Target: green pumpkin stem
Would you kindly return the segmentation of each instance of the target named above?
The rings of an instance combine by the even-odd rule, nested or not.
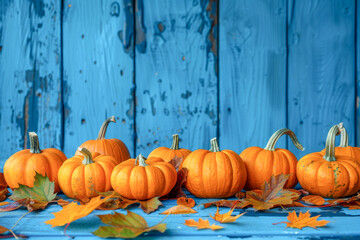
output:
[[[211,146],[210,151],[213,152],[220,152],[220,150],[216,136],[215,138],[211,139]]]
[[[29,132],[28,135],[29,133],[30,148],[30,152],[33,153],[41,153],[41,148],[40,150],[38,136],[35,132]]]
[[[116,123],[115,117],[113,116],[111,116],[111,117],[105,120],[102,125],[99,132],[98,136],[96,140],[101,140],[105,138],[106,131],[108,126],[110,122],[112,122]]]
[[[325,147],[325,154],[323,158],[327,161],[332,162],[332,161],[336,161],[335,152],[335,137],[341,133],[341,130],[338,125],[334,125],[329,131],[327,137]]]
[[[276,131],[270,138],[265,148],[264,149],[266,150],[275,151],[275,145],[278,140],[281,136],[285,134],[289,135],[295,147],[302,151],[304,150],[303,146],[301,145],[296,136],[294,132],[289,129],[285,128],[284,128]]]
[[[172,135],[173,139],[172,146],[168,149],[177,150],[179,149],[179,136],[178,134],[173,134],[175,135]]]
[[[139,163],[138,167],[139,166],[143,166],[144,167],[149,165],[145,163],[146,159],[146,158],[141,155],[143,154],[140,154],[140,156],[139,154],[135,160],[135,164],[136,166],[138,161]]]
[[[348,141],[348,135],[346,130],[343,126],[343,123],[339,123],[341,124],[338,124],[339,130],[340,128],[341,136],[340,143],[339,147],[347,147],[349,146]]]
[[[94,163],[93,161],[91,152],[88,149],[84,148],[78,148],[78,151],[82,153],[84,157],[83,161],[81,162],[85,165],[91,164]]]

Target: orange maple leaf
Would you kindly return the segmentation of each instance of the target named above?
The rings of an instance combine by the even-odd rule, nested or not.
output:
[[[218,230],[224,228],[215,224],[214,224],[210,226],[209,222],[208,220],[204,220],[200,218],[198,222],[194,221],[196,220],[190,219],[185,220],[184,226],[185,225],[191,227],[197,227],[197,229],[210,229],[214,231],[214,230]]]
[[[311,205],[315,205],[319,206],[324,204],[325,203],[325,199],[323,197],[316,195],[309,195],[305,196],[300,200],[306,203],[307,204]]]
[[[98,207],[109,198],[112,196],[109,196],[103,199],[99,196],[98,197],[92,198],[87,204],[83,205],[78,205],[77,203],[73,202],[65,206],[64,206],[62,210],[58,212],[52,213],[55,217],[56,218],[54,218],[44,222],[48,224],[52,225],[52,227],[65,225],[88,215]]]
[[[217,207],[217,211],[214,216],[213,218],[213,216],[209,214],[211,218],[212,218],[217,221],[221,223],[225,223],[234,222],[240,217],[246,213],[246,212],[243,213],[235,216],[231,216],[232,212],[233,212],[234,208],[231,208],[228,212],[224,214],[220,214],[219,211],[219,207]]]
[[[179,205],[172,207],[166,210],[162,213],[159,214],[189,214],[196,213],[198,212],[193,209],[182,205]]]
[[[300,212],[298,217],[295,211],[289,213],[287,219],[290,221],[288,222],[279,222],[281,223],[285,223],[287,224],[286,228],[288,227],[301,229],[305,227],[317,228],[318,227],[324,226],[328,223],[331,221],[322,220],[320,221],[317,220],[320,215],[318,215],[314,217],[310,217],[310,214],[308,210],[306,213],[304,213]],[[277,224],[279,223],[274,223]]]

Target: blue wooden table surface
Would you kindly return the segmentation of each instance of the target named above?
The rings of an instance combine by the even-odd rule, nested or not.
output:
[[[189,197],[193,197],[197,203],[194,209],[199,212],[195,214],[191,214],[169,215],[164,221],[167,225],[167,229],[165,233],[152,232],[141,235],[138,239],[206,239],[286,239],[292,238],[297,239],[360,239],[360,230],[359,226],[360,216],[360,210],[351,210],[341,207],[333,207],[319,208],[315,207],[303,208],[277,208],[265,211],[256,211],[252,208],[244,209],[235,209],[233,215],[241,213],[245,211],[247,213],[239,218],[236,222],[232,223],[221,224],[212,219],[209,214],[214,215],[217,207],[213,206],[205,209],[204,207],[198,205],[217,199],[199,199],[186,192]],[[54,204],[43,210],[36,211],[26,215],[18,224],[14,229],[15,233],[29,236],[29,240],[38,239],[68,239],[64,234],[64,226],[52,228],[43,222],[53,218],[52,212],[56,212],[62,209],[59,205]],[[75,221],[70,224],[66,232],[68,235],[73,236],[77,239],[101,239],[91,233],[99,227],[104,225],[96,215],[102,215],[111,213],[114,211],[108,211],[96,210],[88,216]],[[303,230],[290,228],[285,228],[286,224],[282,224],[272,225],[275,223],[286,221],[288,213],[292,210],[305,212],[310,210],[311,216],[322,215],[318,220],[325,220],[332,221],[325,226],[317,229],[305,228]],[[163,205],[153,213],[147,214],[135,205],[128,207],[129,210],[143,216],[150,226],[157,224],[165,217],[159,214],[165,210],[176,205],[176,200],[163,200]],[[208,219],[211,225],[215,223],[225,228],[213,232],[211,229],[200,230],[192,227],[184,226],[185,219],[193,219],[197,221],[199,218]],[[10,227],[18,220],[20,216],[28,211],[25,209],[20,209],[10,212],[0,213],[0,225]],[[230,208],[220,208],[220,213],[226,213]],[[120,209],[115,211],[126,214],[126,210]],[[58,195],[65,199],[67,198],[63,195]]]

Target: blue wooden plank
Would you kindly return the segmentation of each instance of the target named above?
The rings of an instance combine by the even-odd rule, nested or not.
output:
[[[324,147],[327,133],[332,125],[343,122],[349,133],[349,144],[353,146],[355,137],[354,125],[355,113],[355,87],[354,83],[355,75],[355,41],[355,1],[322,0],[318,1],[306,0],[302,1],[296,1],[289,5],[289,27],[288,32],[289,54],[288,77],[288,107],[289,127],[296,133],[306,150],[296,156],[302,156],[307,153],[321,151]],[[289,142],[289,147],[294,153],[298,153]]]
[[[117,123],[109,125],[106,138],[117,138],[122,140],[127,146],[132,155],[134,147],[134,105],[133,60],[132,56],[133,38],[133,18],[131,1],[87,1],[73,0],[64,2],[63,33],[64,75],[65,129],[65,153],[69,156],[73,155],[78,146],[86,140],[95,139],[102,123],[106,118],[115,115]]]
[[[239,153],[244,149],[251,146],[265,147],[268,140],[275,131],[286,126],[286,0],[271,1],[263,0],[247,0],[241,1],[233,0],[231,1],[220,1],[220,81],[220,142],[222,149],[231,149]],[[275,146],[284,148],[286,142],[283,136]]]
[[[5,160],[15,152],[25,148],[29,147],[27,132],[32,131],[38,132],[41,148],[54,147],[60,148],[62,140],[61,106],[60,53],[60,20],[61,0],[35,1],[13,1],[7,0],[0,2],[0,130],[1,134],[0,145],[0,169],[2,169]]]
[[[183,0],[179,1],[144,1],[138,0],[136,10],[136,94],[137,102],[136,119],[137,141],[136,151],[147,156],[152,149],[161,146],[171,146],[171,135],[178,132],[181,140],[180,147],[190,149],[209,148],[209,139],[217,135],[217,78],[216,74],[217,58],[217,2],[212,0],[194,1]]]
[[[356,48],[356,60],[355,58],[356,66],[356,86],[355,84],[356,91],[355,108],[356,106],[355,113],[355,131],[356,136],[355,141],[356,146],[359,147],[360,145],[360,107],[359,109],[360,103],[360,1],[358,0],[356,2],[356,20],[355,18],[356,24],[356,30],[355,28],[356,34]]]

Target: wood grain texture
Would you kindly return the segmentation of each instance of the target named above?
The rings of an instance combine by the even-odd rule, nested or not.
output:
[[[244,149],[251,146],[265,147],[268,140],[275,131],[286,126],[286,0],[271,1],[261,0],[234,1],[220,1],[220,89],[220,142],[223,149],[230,149],[239,153]],[[285,147],[285,136],[277,143],[276,147]]]
[[[122,140],[133,154],[134,132],[134,102],[133,93],[134,89],[133,76],[133,18],[131,1],[87,1],[73,0],[64,2],[63,37],[64,67],[65,138],[65,153],[69,156],[73,155],[78,146],[87,140],[96,138],[102,122],[108,117],[115,115],[117,123],[109,125],[106,138],[117,138]]]
[[[355,141],[356,146],[359,147],[360,145],[360,107],[359,109],[360,103],[360,1],[356,0],[356,10],[355,8],[356,14],[356,20],[355,18],[356,24],[356,30],[355,28],[356,34],[356,48],[356,57],[355,61],[356,65],[356,77],[355,81],[356,86],[355,87],[356,91],[355,108],[355,131],[356,136]]]
[[[34,130],[39,136],[41,148],[55,147],[59,148],[62,142],[61,107],[60,48],[60,14],[61,0],[37,1],[13,1],[8,0],[0,2],[0,127],[1,136],[0,145],[0,169],[2,169],[5,160],[18,150],[29,147],[27,133]]]
[[[343,122],[349,133],[349,144],[353,146],[355,137],[354,130],[355,89],[354,85],[355,73],[355,34],[355,1],[322,0],[318,1],[306,0],[304,1],[296,1],[289,5],[289,28],[288,32],[289,46],[288,87],[288,116],[289,128],[295,132],[306,150],[300,155],[289,141],[289,149],[299,157],[311,152],[316,152],[324,149],[327,132],[335,124]]]
[[[217,58],[217,24],[216,19],[217,5],[216,1],[189,1],[185,0],[177,1],[143,1],[138,0],[136,8],[136,91],[137,104],[136,109],[136,127],[137,133],[136,152],[148,155],[152,149],[161,146],[171,147],[171,135],[176,133],[180,135],[180,147],[192,150],[199,148],[210,148],[210,138],[216,137],[217,125],[217,78],[216,74]]]

